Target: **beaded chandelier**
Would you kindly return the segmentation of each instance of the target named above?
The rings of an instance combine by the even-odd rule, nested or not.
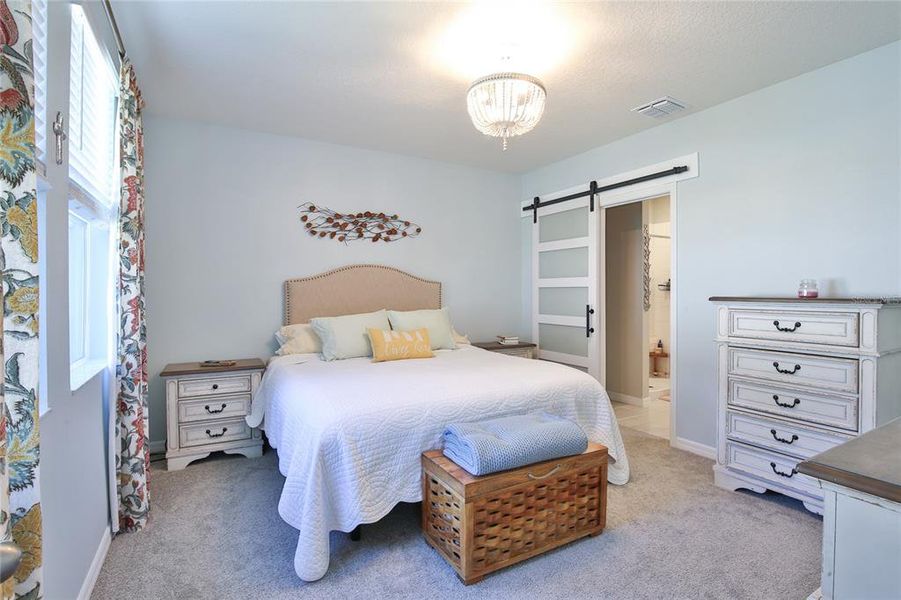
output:
[[[534,128],[543,116],[546,100],[546,91],[541,81],[534,77],[518,73],[496,73],[476,80],[471,86],[467,94],[467,108],[474,126],[483,134],[503,138],[503,150],[507,150],[508,138],[526,133]]]

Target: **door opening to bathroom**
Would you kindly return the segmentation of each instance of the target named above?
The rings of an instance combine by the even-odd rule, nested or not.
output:
[[[671,269],[671,226],[670,195],[664,195],[607,208],[604,221],[604,285],[606,320],[605,384],[620,424],[659,437],[669,439],[671,434],[671,394],[670,377],[672,360],[670,294],[672,284]]]

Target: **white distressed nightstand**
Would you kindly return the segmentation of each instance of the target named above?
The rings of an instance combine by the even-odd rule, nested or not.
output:
[[[531,359],[537,358],[537,345],[533,343],[524,342],[516,344],[501,344],[498,342],[474,342],[473,346],[494,352]]]
[[[244,417],[250,413],[254,394],[258,388],[265,366],[260,359],[243,359],[230,366],[202,367],[200,363],[180,363],[167,365],[161,374],[166,383],[167,413],[167,471],[182,470],[191,462],[203,458],[216,451],[255,457],[262,456],[262,438],[259,429],[248,427]]]

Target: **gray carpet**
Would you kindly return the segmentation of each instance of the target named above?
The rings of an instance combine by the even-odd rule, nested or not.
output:
[[[92,596],[96,599],[217,598],[501,598],[697,598],[802,599],[819,586],[821,520],[794,501],[777,495],[727,492],[712,486],[711,461],[669,447],[667,441],[623,428],[632,467],[632,480],[627,486],[610,486],[607,530],[597,538],[587,538],[489,576],[478,584],[464,588],[448,565],[420,538],[417,505],[401,505],[379,523],[363,527],[363,541],[351,542],[346,534],[333,533],[330,572],[319,582],[303,583],[292,571],[297,533],[280,519],[276,509],[282,482],[272,450],[256,461],[234,456],[211,458],[175,473],[153,472],[151,526],[141,533],[116,536]]]

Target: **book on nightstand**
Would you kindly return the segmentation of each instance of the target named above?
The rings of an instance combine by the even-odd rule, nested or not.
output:
[[[497,338],[498,343],[505,345],[515,345],[519,344],[519,336],[510,336],[498,335]]]

